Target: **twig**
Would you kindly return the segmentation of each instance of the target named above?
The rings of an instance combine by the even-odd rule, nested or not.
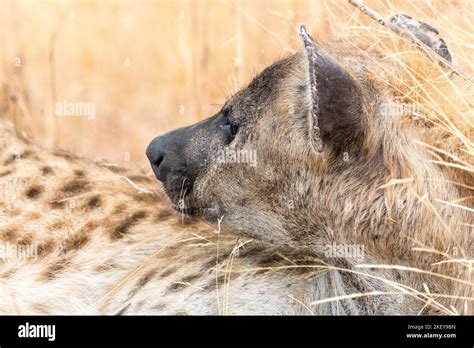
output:
[[[124,176],[120,176],[120,178],[124,179],[131,185],[141,193],[153,194],[153,192],[142,188],[137,185],[131,180],[128,177]]]
[[[449,61],[442,57],[438,54],[430,47],[417,38],[411,31],[405,29],[394,23],[389,20],[387,20],[381,15],[372,9],[368,7],[364,4],[362,0],[348,0],[349,3],[358,9],[362,12],[378,22],[380,24],[387,27],[397,34],[405,38],[419,46],[426,54],[432,57],[434,56],[438,61],[442,63],[447,67],[453,72],[461,77],[470,83],[474,83],[474,79],[461,70],[459,67],[455,66]]]

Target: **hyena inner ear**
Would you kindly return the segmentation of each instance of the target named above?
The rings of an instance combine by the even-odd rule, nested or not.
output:
[[[360,138],[362,133],[362,96],[360,88],[352,76],[322,50],[307,32],[305,27],[301,24],[300,33],[304,46],[304,51],[307,64],[307,90],[311,99],[308,118],[312,145],[317,152],[321,152],[324,147],[330,147],[332,151],[343,152]]]

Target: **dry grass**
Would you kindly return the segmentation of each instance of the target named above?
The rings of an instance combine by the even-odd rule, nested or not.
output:
[[[145,164],[144,148],[151,138],[162,132],[200,120],[216,112],[225,99],[266,65],[298,49],[299,45],[296,29],[299,23],[305,23],[318,39],[328,40],[354,34],[368,36],[376,45],[383,30],[342,0],[330,1],[223,1],[215,0],[181,1],[162,0],[148,1],[17,1],[5,0],[0,6],[2,27],[0,41],[2,94],[16,95],[19,111],[14,119],[17,125],[30,131],[46,145],[58,146],[82,153],[125,163],[129,152],[131,163]],[[426,2],[398,1],[391,2],[367,1],[371,6],[382,13],[406,12],[435,25],[441,30],[458,62],[463,68],[472,70],[472,20],[469,2],[445,1]],[[64,100],[96,103],[96,119],[90,121],[86,117],[62,118],[53,116],[55,102]],[[404,59],[397,51],[391,51],[392,59]]]
[[[289,2],[171,1],[100,1],[95,2],[79,1],[63,2],[55,1],[3,1],[0,7],[2,21],[1,80],[17,98],[24,114],[16,123],[30,131],[46,145],[63,147],[85,154],[92,154],[119,162],[125,162],[124,157],[128,151],[132,163],[145,163],[144,150],[148,142],[159,133],[205,118],[218,110],[220,104],[257,71],[278,57],[291,51],[290,45],[296,47],[296,24],[308,20],[307,3]],[[94,121],[85,118],[60,118],[53,116],[55,101],[95,102],[97,115]],[[295,11],[295,18],[291,20],[290,11]]]

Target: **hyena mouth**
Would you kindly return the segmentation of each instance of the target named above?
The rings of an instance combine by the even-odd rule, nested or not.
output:
[[[202,202],[197,201],[193,194],[192,189],[186,193],[180,196],[176,195],[174,199],[171,199],[171,207],[176,211],[183,214],[197,218],[201,218],[210,222],[214,222],[218,220],[220,216],[224,215],[223,210],[218,204],[207,204],[203,205]]]
[[[165,191],[169,198],[171,202],[171,207],[179,213],[195,217],[200,217],[206,215],[206,210],[209,208],[203,206],[197,202],[194,196],[194,182],[187,177],[183,177],[179,179],[179,182],[175,180],[174,185],[167,186],[169,185],[164,184]]]
[[[219,216],[219,209],[214,207],[208,207],[190,206],[187,200],[185,199],[176,203],[172,203],[171,205],[174,210],[182,214],[198,218],[202,218],[206,220],[213,220],[215,216]]]
[[[172,208],[180,212],[188,214],[188,213],[192,213],[194,209],[190,207],[189,199],[192,194],[193,188],[193,184],[187,177],[183,177],[178,180],[178,179],[171,180],[172,182],[170,186],[168,182],[163,183],[163,187],[171,202]]]

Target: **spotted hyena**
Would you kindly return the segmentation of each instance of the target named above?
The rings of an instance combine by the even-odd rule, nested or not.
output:
[[[439,203],[462,200],[465,193],[453,184],[451,174],[430,162],[430,158],[413,140],[417,133],[400,127],[399,120],[383,112],[383,98],[363,67],[345,67],[315,42],[302,25],[300,34],[303,44],[299,53],[277,62],[263,71],[248,86],[231,97],[217,114],[197,124],[170,132],[153,140],[146,151],[154,173],[161,182],[174,207],[184,213],[219,225],[225,232],[314,255],[330,266],[335,296],[355,295],[353,299],[340,301],[329,312],[355,314],[433,313],[457,302],[441,300],[432,308],[419,299],[428,291],[443,294],[452,294],[458,284],[440,276],[434,277],[417,270],[442,272],[440,268],[434,270],[432,265],[441,260],[438,254],[413,252],[416,243],[430,250],[457,251],[461,248],[472,256],[472,224],[465,225],[472,217],[468,212]],[[410,185],[387,184],[405,178],[415,178]],[[247,161],[253,152],[255,163]]]
[[[329,45],[324,50],[302,29],[301,51],[270,66],[230,99],[216,115],[195,125],[156,138],[146,150],[154,173],[124,168],[104,161],[94,162],[62,151],[48,152],[4,122],[0,125],[0,186],[0,232],[2,251],[0,274],[0,313],[25,314],[364,314],[469,313],[470,270],[455,261],[472,259],[472,215],[455,205],[470,192],[471,179],[436,163],[415,140],[424,135],[383,110],[389,97],[370,74],[377,70],[354,52],[341,51]],[[0,108],[8,116],[19,110],[14,97]],[[164,194],[152,173],[163,183]]]

